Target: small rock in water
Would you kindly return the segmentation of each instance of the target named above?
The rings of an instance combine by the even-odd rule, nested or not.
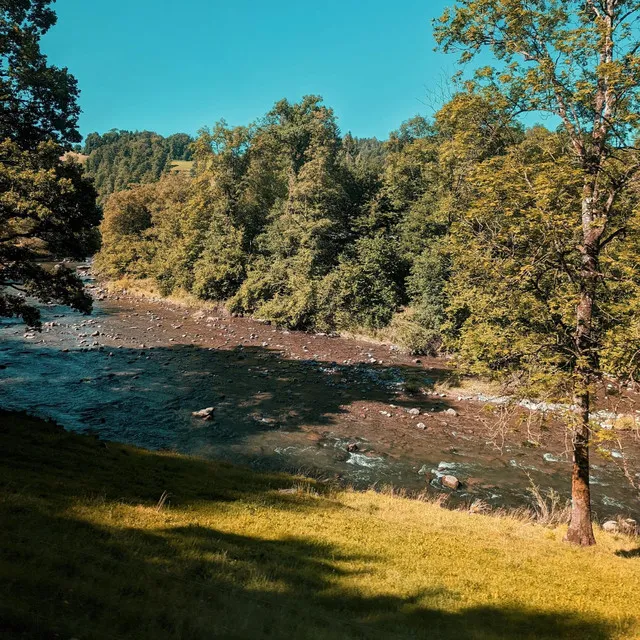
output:
[[[347,451],[350,452],[355,452],[359,450],[359,448],[357,444],[355,443],[349,443],[347,446]]]
[[[420,475],[424,475],[428,474],[430,470],[429,466],[425,464],[419,469],[418,474]]]
[[[457,490],[460,485],[460,481],[454,476],[449,475],[445,475],[440,478],[441,484],[445,487],[453,490]]]
[[[210,419],[215,409],[214,407],[210,407],[197,411],[192,412],[192,416],[203,419]]]

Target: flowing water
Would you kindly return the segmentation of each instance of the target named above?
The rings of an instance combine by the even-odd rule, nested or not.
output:
[[[24,326],[13,320],[0,321],[0,407],[53,419],[72,431],[95,433],[104,439],[222,459],[266,469],[298,470],[347,482],[359,487],[389,485],[414,490],[443,491],[439,478],[444,474],[454,475],[463,482],[459,490],[451,493],[451,500],[471,502],[479,498],[494,506],[517,506],[530,502],[529,485],[533,481],[544,490],[551,488],[567,498],[570,469],[565,432],[551,423],[541,426],[533,443],[527,430],[516,421],[500,450],[489,436],[496,419],[484,403],[433,394],[409,397],[402,390],[408,376],[431,388],[443,373],[443,363],[433,360],[418,362],[385,346],[319,335],[280,331],[255,321],[227,317],[211,309],[199,313],[169,304],[126,297],[100,297],[91,316],[85,317],[58,306],[43,306],[43,333],[25,332]],[[615,515],[640,516],[639,496],[621,472],[621,451],[610,445],[608,456],[594,457],[593,478],[594,505],[599,518]],[[629,433],[624,444],[631,465],[640,457],[638,444]],[[192,416],[192,412],[208,407],[215,408],[210,421]]]

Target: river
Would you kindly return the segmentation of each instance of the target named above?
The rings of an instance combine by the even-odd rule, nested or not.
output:
[[[412,491],[446,492],[453,503],[481,500],[493,508],[531,504],[530,482],[568,499],[570,470],[567,431],[555,420],[516,411],[501,427],[496,405],[434,389],[451,374],[445,360],[410,357],[389,346],[336,337],[284,331],[250,319],[230,317],[220,310],[191,308],[124,295],[106,296],[87,274],[85,283],[98,296],[92,316],[83,316],[56,305],[43,306],[43,333],[29,332],[17,320],[0,320],[0,407],[53,419],[70,430],[93,433],[104,439],[246,464],[255,468],[297,471],[362,487],[390,485]],[[640,498],[622,472],[622,444],[632,480],[640,457],[639,440],[629,431],[614,443],[605,443],[605,455],[593,455],[593,504],[599,520],[619,514],[640,519]],[[462,483],[457,491],[444,490],[439,479],[443,474],[455,475]],[[210,420],[194,417],[193,412],[210,407],[214,409]],[[427,391],[412,395],[404,390],[407,381]],[[635,411],[635,399],[626,399],[625,411]]]

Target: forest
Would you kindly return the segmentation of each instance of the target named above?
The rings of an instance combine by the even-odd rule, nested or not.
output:
[[[154,182],[173,169],[177,161],[190,161],[192,154],[190,148],[193,139],[187,134],[179,133],[165,138],[153,132],[146,131],[136,132],[113,130],[104,134],[92,133],[87,136],[83,145],[76,145],[76,159],[80,159],[85,169],[86,174],[92,178],[101,203],[112,193],[122,190],[133,184]]]
[[[579,268],[579,219],[572,214],[580,205],[582,184],[567,135],[539,125],[524,127],[497,93],[471,85],[454,95],[431,119],[419,116],[404,123],[384,141],[342,135],[332,110],[312,95],[294,104],[280,100],[264,118],[243,127],[229,127],[224,121],[202,131],[193,143],[178,148],[179,158],[193,158],[192,175],[169,173],[166,146],[157,180],[127,173],[128,158],[135,157],[136,144],[131,137],[107,148],[114,159],[111,165],[99,165],[89,155],[88,170],[109,173],[109,166],[116,167],[120,183],[146,182],[112,194],[105,200],[101,250],[96,259],[97,269],[107,278],[151,279],[164,296],[185,291],[203,300],[223,302],[231,313],[250,315],[290,329],[361,333],[389,340],[415,354],[457,353],[467,370],[483,374],[517,375],[545,354],[559,374],[566,368],[571,348],[571,316],[579,287],[571,273]],[[636,378],[640,340],[638,242],[607,246],[602,264],[610,280],[597,320],[602,337],[602,370],[623,378]],[[632,181],[616,203],[627,232],[637,227],[638,185]],[[90,135],[84,151],[91,152],[95,141]],[[564,325],[564,344],[554,331]]]

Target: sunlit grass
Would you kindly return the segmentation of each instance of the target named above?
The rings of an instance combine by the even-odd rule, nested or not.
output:
[[[562,543],[562,530],[544,528],[517,518],[472,515],[385,493],[342,491],[290,476],[260,474],[227,465],[165,453],[154,453],[66,433],[50,425],[0,414],[0,630],[2,637],[125,638],[480,638],[640,638],[640,554],[632,539],[599,533],[596,549],[574,549]]]
[[[181,173],[186,175],[190,175],[193,167],[194,163],[193,161],[173,160],[171,166],[171,172]]]

